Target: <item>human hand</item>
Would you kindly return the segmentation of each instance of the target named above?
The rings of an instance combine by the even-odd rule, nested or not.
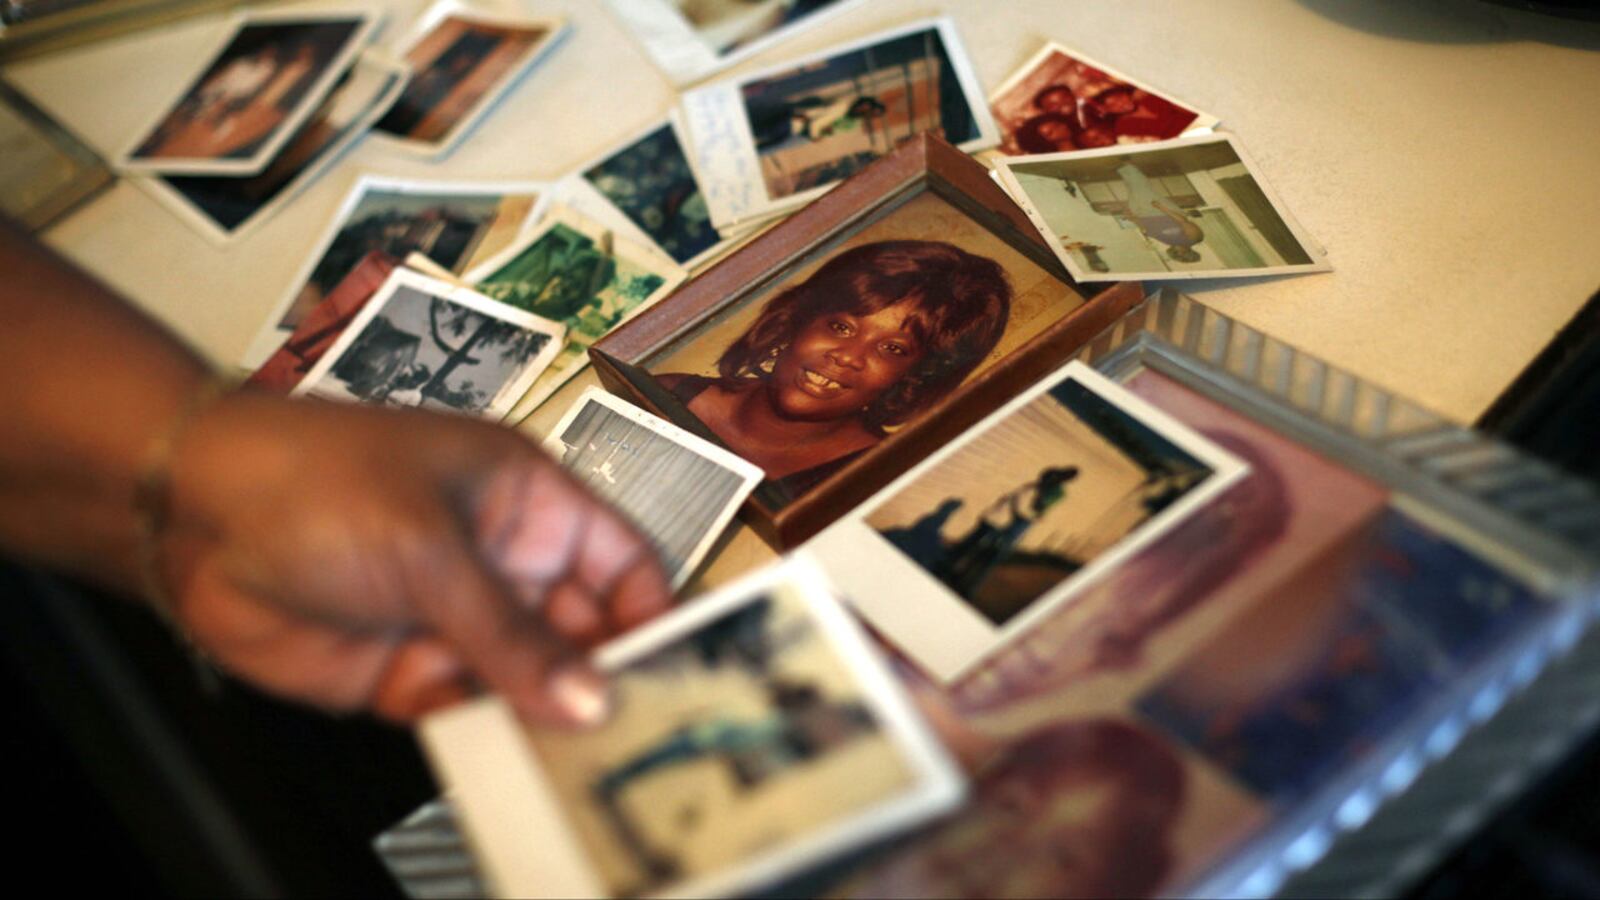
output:
[[[525,721],[584,725],[604,715],[604,683],[582,663],[580,652],[669,608],[667,580],[645,538],[583,490],[520,434],[479,421],[420,412],[343,406],[244,392],[230,396],[195,419],[178,439],[171,461],[170,516],[158,546],[176,620],[196,646],[226,669],[275,694],[336,710],[365,709],[401,722],[465,697],[479,684],[503,693]]]

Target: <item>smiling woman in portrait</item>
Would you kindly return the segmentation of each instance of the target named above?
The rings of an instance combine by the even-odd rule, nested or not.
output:
[[[717,378],[678,373],[660,376],[663,384],[735,452],[758,465],[794,495],[817,484],[954,389],[995,347],[1006,327],[1013,292],[999,263],[938,241],[892,240],[861,245],[836,255],[803,282],[778,294],[716,360]]]

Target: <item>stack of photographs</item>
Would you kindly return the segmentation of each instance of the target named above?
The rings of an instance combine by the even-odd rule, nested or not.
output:
[[[549,187],[539,182],[438,182],[367,175],[360,177],[345,197],[331,223],[251,343],[241,363],[245,369],[256,370],[291,337],[297,327],[368,254],[377,251],[397,261],[416,251],[456,275],[505,250],[539,217],[548,201]]]
[[[240,237],[295,195],[357,141],[398,96],[409,75],[404,66],[364,48],[382,17],[365,7],[304,12],[242,13],[204,66],[176,98],[141,131],[117,160],[117,167],[206,237],[222,244]]]

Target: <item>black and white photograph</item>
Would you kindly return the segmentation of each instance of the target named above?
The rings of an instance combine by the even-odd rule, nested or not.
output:
[[[795,33],[860,4],[864,0],[606,0],[615,19],[631,32],[654,64],[675,86],[683,87],[710,76],[791,37]]]
[[[688,142],[712,220],[720,229],[756,220],[803,205],[918,133],[932,133],[970,153],[998,145],[998,131],[952,20],[934,19],[915,23],[767,70],[698,88],[683,95],[682,110]]]
[[[737,510],[764,474],[758,467],[713,444],[595,387],[586,391],[552,431],[544,447],[590,489],[616,506],[653,542],[675,587],[680,586],[690,577],[732,520]]]
[[[382,17],[368,9],[352,8],[311,12],[245,13],[202,71],[135,139],[120,161],[120,169],[132,173],[255,175],[263,170],[319,106],[365,44]]]
[[[1331,269],[1320,249],[1277,198],[1239,144],[1226,134],[1097,149],[998,159],[995,171],[1003,186],[1021,206],[1070,272],[1080,281],[1165,280],[1245,277],[1320,272]]]
[[[793,561],[773,565],[664,616],[596,652],[596,667],[610,678],[613,714],[593,729],[523,729],[499,701],[486,701],[439,714],[423,722],[423,740],[483,858],[494,895],[524,897],[746,896],[844,849],[891,836],[954,807],[964,793],[963,778],[862,633],[809,564]]]
[[[954,678],[1079,594],[1104,573],[1209,502],[1248,471],[1246,462],[1076,361],[1016,399],[915,468],[814,541],[813,550],[829,574],[873,624],[941,678]]]
[[[506,250],[540,217],[549,199],[549,186],[538,182],[435,181],[360,175],[255,337],[241,362],[243,368],[257,369],[346,275],[373,250],[399,260],[416,251],[457,275]]]
[[[383,406],[433,409],[491,418],[503,416],[559,351],[565,331],[561,325],[442,281],[400,269],[396,271],[293,392],[297,395]]]
[[[258,175],[243,177],[219,175],[158,175],[133,179],[197,231],[220,245],[236,241],[267,220],[349,151],[398,97],[410,76],[406,66],[370,51],[363,54],[295,136]]]

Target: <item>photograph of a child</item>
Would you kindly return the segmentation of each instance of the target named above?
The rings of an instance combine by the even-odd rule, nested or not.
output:
[[[991,98],[991,108],[1001,133],[1000,152],[1008,155],[1041,154],[1165,140],[1216,124],[1216,118],[1203,114],[1059,45],[1051,43],[1021,67]]]
[[[731,450],[762,467],[784,496],[795,498],[818,485],[953,392],[960,385],[1084,302],[1073,288],[931,193],[910,201],[753,299],[743,308],[649,367],[652,374]]]
[[[376,126],[377,130],[438,150],[445,148],[459,136],[549,41],[557,23],[535,23],[517,24],[461,14],[445,15],[406,51],[405,59],[415,72],[404,93]]]
[[[1208,441],[1185,429],[1158,430],[1106,396],[1081,375],[1062,380],[902,486],[865,519],[889,543],[997,628],[1009,623],[1114,546],[1120,544],[1217,474],[1217,465],[1194,450]]]
[[[556,428],[545,446],[576,478],[623,513],[652,541],[674,585],[685,582],[762,475],[759,470],[725,451],[596,388],[591,387]]]
[[[613,714],[604,726],[589,731],[531,730],[525,732],[558,804],[608,896],[633,896],[720,875],[847,821],[907,790],[916,779],[850,668],[791,589],[780,584],[613,671]]]
[[[1006,188],[1016,197],[1067,267],[1082,281],[1101,281],[1136,278],[1171,279],[1282,274],[1328,270],[1326,262],[1228,136],[1212,136],[1089,151],[998,160],[997,169]]]
[[[247,174],[257,171],[310,112],[355,47],[355,39],[370,26],[365,18],[354,16],[347,18],[246,22],[194,83],[128,155],[128,162],[148,169],[176,172],[228,171]]]
[[[846,178],[894,148],[901,140],[929,131],[958,146],[980,138],[980,127],[941,29],[928,27],[743,84],[741,94],[769,199],[778,199]]]
[[[427,408],[491,417],[501,415],[554,356],[562,335],[560,326],[468,291],[404,270],[397,270],[296,388],[294,394],[377,405]]]

